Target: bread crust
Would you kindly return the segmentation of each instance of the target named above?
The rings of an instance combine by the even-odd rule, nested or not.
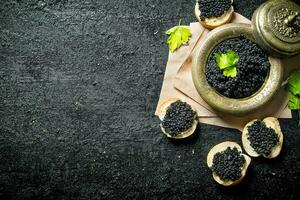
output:
[[[188,137],[192,135],[195,131],[197,127],[198,123],[198,119],[199,118],[195,117],[192,127],[185,131],[175,136],[168,134],[162,126],[162,124],[160,124],[161,129],[162,131],[167,137],[175,139],[183,139]],[[158,116],[162,122],[162,119],[163,121],[165,115],[168,108],[171,104],[172,103],[177,101],[178,100],[184,102],[184,101],[178,98],[170,98],[168,99],[167,99],[161,103],[158,109]],[[192,108],[196,113],[196,111],[192,106]]]
[[[267,127],[274,129],[279,138],[279,140],[275,147],[273,147],[270,154],[268,155],[260,154],[255,151],[250,144],[250,142],[248,139],[248,127],[252,125],[258,119],[253,120],[246,124],[246,125],[243,130],[242,135],[242,142],[244,149],[249,156],[256,157],[262,156],[266,158],[271,159],[277,157],[280,153],[282,148],[283,142],[283,133],[282,133],[278,119],[273,117],[268,117],[263,120]]]
[[[199,6],[198,0],[196,1],[195,10],[195,15],[197,19],[202,25],[203,26],[208,29],[213,29],[217,27],[225,24],[230,22],[233,16],[234,10],[233,6],[231,6],[229,10],[225,11],[223,15],[218,17],[206,18],[203,22],[200,18],[201,12]]]
[[[226,141],[224,142],[223,142],[214,146],[209,152],[207,156],[207,164],[210,169],[212,167],[214,155],[219,152],[225,151],[229,146],[231,149],[235,147],[239,150],[238,151],[242,152],[242,149],[240,145],[235,142],[230,141]],[[240,154],[245,158],[245,162],[242,168],[241,173],[241,177],[237,180],[234,181],[230,180],[223,180],[214,172],[212,172],[213,177],[216,182],[224,186],[232,186],[237,184],[241,182],[244,178],[246,174],[248,167],[249,166],[251,162],[251,158],[248,156],[244,154]]]

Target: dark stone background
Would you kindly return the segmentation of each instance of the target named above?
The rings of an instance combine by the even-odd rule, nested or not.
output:
[[[283,152],[279,158],[274,160],[254,159],[245,180],[238,186],[231,188],[224,188],[214,182],[205,160],[209,149],[214,145],[225,140],[233,140],[240,143],[239,131],[201,124],[197,137],[192,140],[180,143],[168,140],[160,131],[159,123],[154,114],[155,108],[159,95],[168,54],[165,30],[177,24],[181,17],[183,25],[196,20],[193,15],[194,0],[175,0],[171,1],[159,0],[47,0],[43,1],[31,0],[0,0],[0,148],[0,200],[21,199],[59,200],[65,199],[230,199],[299,199],[300,158],[299,153],[300,132],[295,115],[293,120],[280,120],[285,137]],[[254,11],[264,0],[235,0],[235,7],[238,12],[250,18]]]

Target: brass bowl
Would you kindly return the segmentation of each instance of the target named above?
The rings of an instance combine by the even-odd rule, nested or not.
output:
[[[270,71],[266,78],[264,83],[258,91],[249,97],[239,99],[229,98],[218,93],[207,81],[205,73],[208,58],[216,45],[225,40],[241,36],[243,36],[255,42],[253,31],[251,25],[242,23],[231,23],[217,28],[210,32],[210,33],[202,45],[198,46],[193,57],[192,74],[194,84],[199,94],[206,103],[214,109],[218,111],[237,116],[244,116],[253,113],[270,102],[280,88],[281,86],[283,75],[283,69],[281,61],[277,58],[269,57],[270,67]]]

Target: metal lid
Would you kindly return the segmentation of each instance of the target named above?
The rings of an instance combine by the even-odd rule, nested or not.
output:
[[[300,53],[300,7],[295,3],[291,1],[287,0],[270,0],[260,6],[255,12],[252,18],[253,26],[254,24],[254,34],[256,39],[261,46],[263,48],[273,55],[282,57],[287,56],[291,56]]]

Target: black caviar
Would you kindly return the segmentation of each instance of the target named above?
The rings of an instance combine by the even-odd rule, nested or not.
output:
[[[248,127],[248,139],[250,142],[251,147],[259,154],[269,155],[271,152],[272,148],[276,146],[279,141],[279,138],[274,129],[267,127],[263,121],[257,120],[252,125]]]
[[[242,176],[241,172],[244,164],[246,160],[245,159],[243,155],[241,155],[241,154],[236,147],[232,148],[232,150],[229,146],[227,149],[221,152],[216,153],[213,158],[213,163],[211,168],[213,172],[214,172],[223,180],[233,180],[231,181],[237,180]]]
[[[196,112],[192,110],[191,106],[185,102],[183,102],[179,100],[177,100],[177,101],[171,104],[167,109],[166,114],[161,124],[167,133],[173,136],[175,136],[187,130],[192,127],[194,120],[196,116]]]
[[[213,87],[221,94],[227,97],[236,99],[248,97],[258,91],[263,84],[269,72],[270,68],[270,64],[268,60],[268,55],[256,44],[243,36],[235,38],[226,40],[218,44],[213,50],[210,55],[208,59],[205,73],[208,83]],[[218,67],[215,56],[215,53],[223,54],[229,50],[233,50],[239,55],[239,59],[237,67],[237,76],[233,78],[229,77],[225,77],[222,70]]]
[[[230,9],[232,3],[231,0],[199,0],[199,8],[201,12],[200,19],[203,20],[206,18],[217,17],[219,17],[224,14],[225,11],[229,10],[229,7]]]

